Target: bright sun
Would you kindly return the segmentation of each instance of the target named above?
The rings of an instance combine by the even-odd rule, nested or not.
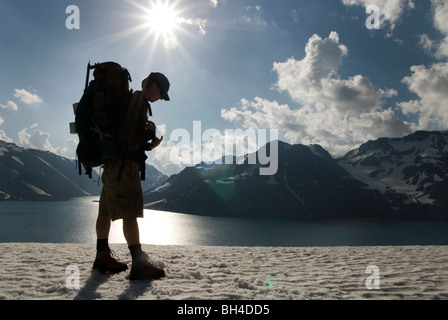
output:
[[[124,30],[122,37],[145,30],[146,31],[135,46],[138,47],[152,39],[150,54],[151,58],[160,43],[168,50],[182,50],[178,36],[188,34],[183,27],[186,24],[192,24],[190,19],[186,19],[181,16],[185,13],[186,8],[177,8],[182,0],[125,0],[138,9],[139,13],[131,14],[132,17],[143,22],[128,30]]]
[[[152,7],[152,8],[148,10],[148,23],[150,30],[160,35],[167,35],[172,34],[178,23],[178,18],[173,8],[159,2]]]

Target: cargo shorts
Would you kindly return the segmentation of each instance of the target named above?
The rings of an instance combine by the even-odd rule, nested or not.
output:
[[[109,216],[113,222],[118,219],[139,218],[143,218],[143,197],[138,163],[131,160],[113,159],[106,162],[103,166],[104,170],[101,178],[103,183],[103,188],[100,196],[99,207],[99,216]],[[120,179],[118,180],[122,162],[124,162]]]

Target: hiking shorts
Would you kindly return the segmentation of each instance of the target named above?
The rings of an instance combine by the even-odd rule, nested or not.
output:
[[[99,216],[109,216],[112,221],[119,219],[136,218],[143,218],[143,197],[138,163],[131,160],[113,159],[106,162],[103,166],[104,170],[102,176],[103,187],[100,198],[99,207]],[[117,180],[120,172],[122,161],[124,162],[120,179]]]

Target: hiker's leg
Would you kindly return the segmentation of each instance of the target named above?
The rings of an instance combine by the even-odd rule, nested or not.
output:
[[[99,215],[96,222],[96,229],[97,239],[106,239],[108,238],[111,224],[111,220],[109,216],[103,216]]]
[[[123,219],[123,232],[128,245],[129,246],[140,244],[139,233],[139,227],[138,225],[137,218],[125,218],[127,219]]]
[[[97,251],[95,260],[92,269],[94,270],[98,270],[103,273],[106,272],[114,273],[118,273],[124,271],[128,268],[127,264],[118,260],[109,247],[108,241],[108,237],[111,224],[111,220],[109,216],[99,215],[97,219],[96,225],[97,241]]]

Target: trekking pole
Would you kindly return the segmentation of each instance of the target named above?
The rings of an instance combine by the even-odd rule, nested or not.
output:
[[[86,79],[85,88],[89,87],[88,86],[90,71],[91,69],[90,60],[87,66],[87,70]]]

